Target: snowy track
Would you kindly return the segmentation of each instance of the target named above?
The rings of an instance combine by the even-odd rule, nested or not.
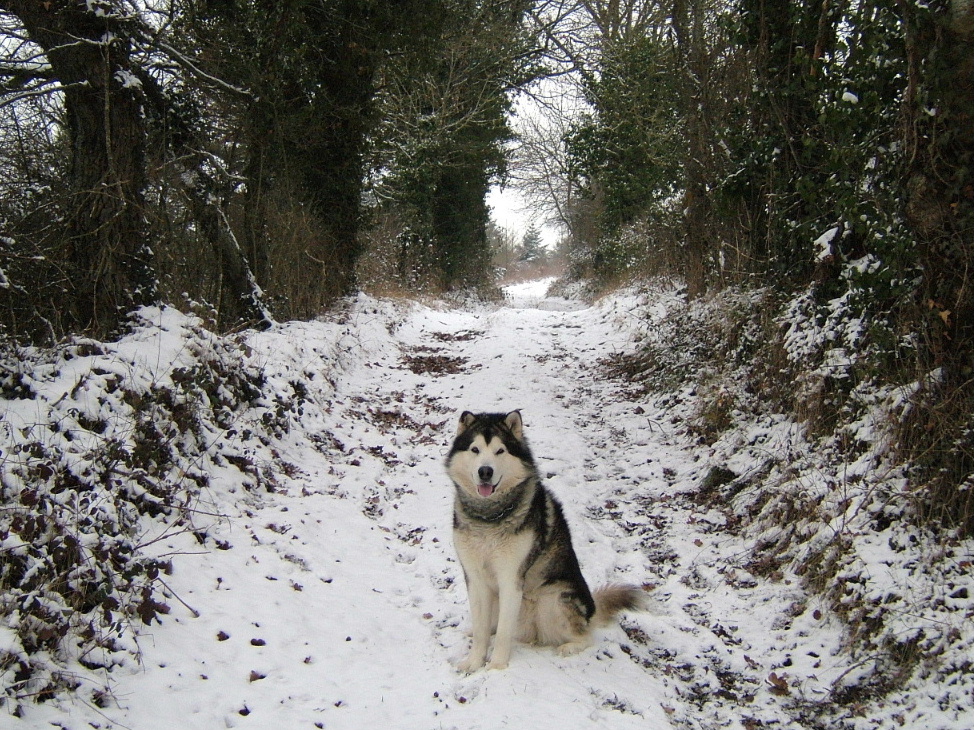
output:
[[[254,728],[584,728],[797,728],[782,704],[816,697],[842,669],[829,663],[840,637],[786,580],[763,581],[746,571],[747,551],[721,512],[698,509],[688,496],[711,467],[706,451],[692,451],[664,414],[626,399],[618,384],[599,378],[600,357],[632,347],[634,300],[619,299],[585,310],[545,299],[530,289],[512,291],[508,307],[461,311],[367,301],[352,308],[336,346],[335,326],[294,323],[249,338],[273,388],[299,376],[322,389],[309,395],[308,414],[275,444],[254,445],[253,458],[273,479],[220,475],[199,519],[206,547],[190,534],[152,535],[159,553],[173,558],[171,613],[140,637],[144,666],[114,671],[112,704],[101,710],[78,703],[32,709],[25,721],[34,727],[169,729]],[[452,493],[441,464],[461,410],[506,410],[520,408],[545,482],[564,502],[584,573],[591,585],[617,580],[653,585],[654,611],[625,617],[621,626],[597,633],[595,648],[564,659],[550,650],[516,645],[509,670],[464,676],[452,666],[466,652],[466,595],[450,537]]]

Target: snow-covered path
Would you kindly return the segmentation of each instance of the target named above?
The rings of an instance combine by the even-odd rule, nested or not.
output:
[[[37,727],[129,727],[138,730],[240,728],[630,728],[794,727],[778,703],[789,693],[767,677],[798,677],[810,697],[837,672],[826,660],[838,637],[803,608],[790,622],[770,623],[802,598],[796,588],[755,579],[745,568],[746,550],[720,515],[676,496],[696,486],[710,467],[706,453],[692,450],[660,413],[626,399],[616,383],[596,377],[606,354],[631,348],[634,332],[625,297],[589,309],[540,298],[536,287],[509,290],[509,306],[468,311],[367,301],[351,309],[339,342],[318,323],[285,325],[249,339],[272,384],[298,375],[321,385],[321,394],[309,393],[305,409],[314,409],[275,444],[254,444],[253,458],[264,479],[220,477],[200,513],[198,534],[147,535],[160,555],[172,557],[170,614],[140,637],[144,665],[114,672],[114,696],[104,710],[79,704],[31,709],[27,722]],[[450,539],[452,493],[441,464],[461,410],[520,410],[545,482],[564,502],[582,566],[590,585],[617,579],[654,586],[655,609],[598,634],[595,648],[565,659],[546,649],[517,646],[509,670],[461,675],[452,666],[465,653],[466,595]]]

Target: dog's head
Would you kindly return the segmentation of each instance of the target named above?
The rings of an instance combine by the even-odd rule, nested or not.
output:
[[[484,413],[476,414],[466,411],[460,417],[458,431],[447,459],[447,471],[453,482],[471,498],[486,499],[509,492],[535,473],[531,455],[523,434],[523,424],[519,410],[508,413]]]

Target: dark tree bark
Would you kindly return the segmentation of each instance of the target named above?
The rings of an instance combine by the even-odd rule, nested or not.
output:
[[[269,327],[273,321],[247,255],[235,236],[225,213],[225,202],[231,195],[228,184],[223,183],[207,170],[208,157],[201,151],[207,147],[206,130],[198,128],[195,119],[187,119],[187,112],[179,113],[165,91],[149,73],[139,73],[139,79],[152,112],[150,126],[154,139],[172,164],[183,171],[178,177],[182,184],[182,189],[199,231],[211,246],[219,260],[220,274],[220,295],[217,307],[220,329],[234,329],[242,326]],[[258,250],[267,252],[262,245]]]
[[[694,298],[704,295],[707,287],[706,254],[710,247],[708,224],[709,205],[707,187],[708,177],[705,162],[708,156],[708,136],[704,116],[703,89],[707,72],[706,61],[705,37],[699,4],[682,0],[674,0],[671,18],[677,40],[678,59],[684,76],[683,113],[687,139],[686,157],[684,166],[685,182],[684,201],[686,241],[685,275],[689,297]]]
[[[267,287],[271,280],[271,265],[267,230],[268,202],[271,185],[268,179],[274,166],[272,162],[273,121],[263,101],[255,100],[248,106],[251,112],[248,126],[245,131],[245,147],[248,156],[242,173],[247,182],[244,194],[242,242],[255,280],[261,287]]]
[[[102,337],[117,331],[131,310],[157,300],[144,205],[146,177],[143,93],[131,69],[131,40],[135,21],[125,17],[118,2],[38,2],[34,0],[5,0],[0,7],[19,17],[31,39],[44,50],[53,73],[63,87],[70,154],[67,176],[71,195],[65,217],[65,251],[62,263],[70,278],[64,309],[67,326]]]
[[[250,327],[265,329],[273,324],[273,319],[263,300],[263,295],[255,279],[243,250],[233,232],[217,196],[212,193],[219,188],[213,180],[203,175],[198,167],[191,179],[183,188],[201,232],[210,243],[219,258],[221,275],[221,299],[218,304],[219,319],[218,324],[222,330]]]

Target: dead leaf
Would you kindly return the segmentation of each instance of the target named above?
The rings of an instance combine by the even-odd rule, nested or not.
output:
[[[786,695],[790,694],[790,689],[787,680],[787,674],[777,675],[775,672],[771,672],[767,680],[771,688],[772,693],[780,695]]]

